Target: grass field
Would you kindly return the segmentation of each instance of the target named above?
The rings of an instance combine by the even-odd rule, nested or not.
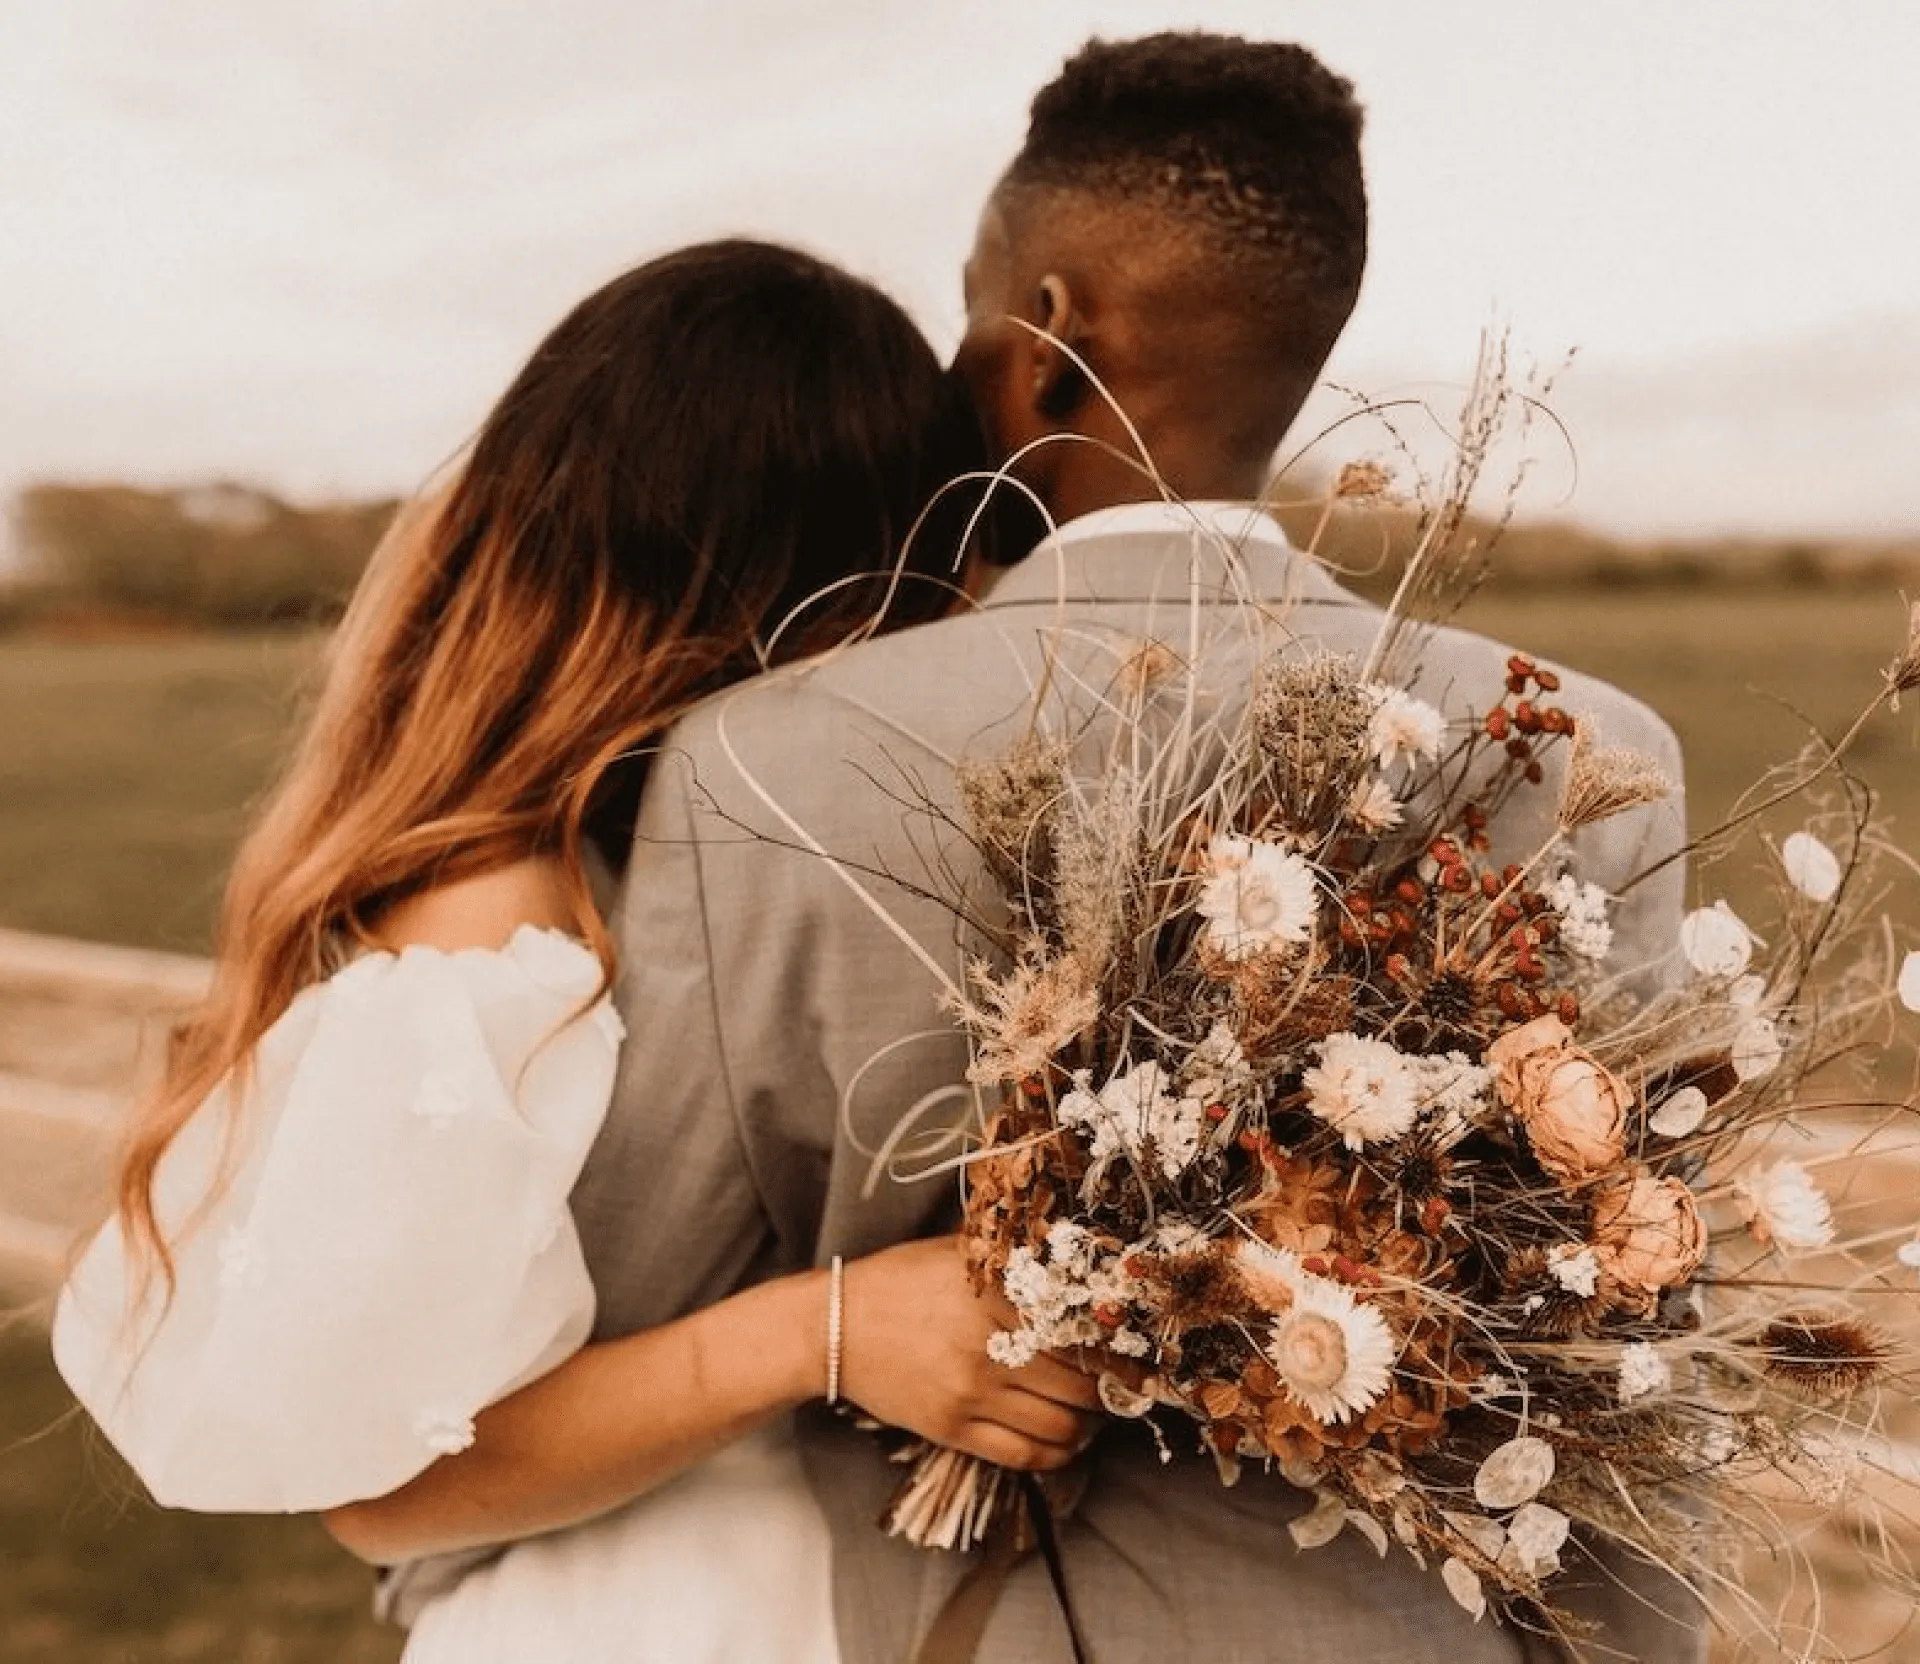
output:
[[[223,870],[242,824],[281,755],[319,644],[310,635],[82,643],[0,640],[0,924],[189,951],[205,951]],[[367,1577],[308,1522],[208,1520],[163,1514],[147,1506],[77,1421],[32,1329],[0,1332],[0,1657],[23,1664],[124,1664],[128,1661],[238,1661],[242,1664],[369,1664],[397,1656],[397,1640],[366,1619]],[[1797,750],[1807,718],[1831,733],[1868,697],[1903,635],[1905,614],[1892,593],[1613,590],[1483,597],[1464,620],[1534,652],[1606,676],[1649,701],[1673,722],[1687,748],[1694,824],[1716,820],[1764,768]],[[1857,759],[1907,846],[1920,850],[1920,713],[1912,710],[1871,732]],[[1739,900],[1751,884],[1734,863],[1712,876]]]
[[[0,641],[0,924],[137,945],[205,951],[224,873],[247,813],[285,749],[295,716],[296,696],[317,656],[317,638],[285,635],[66,642],[16,638]]]
[[[400,1655],[399,1635],[369,1618],[371,1574],[342,1554],[310,1518],[215,1519],[156,1510],[79,1416],[46,1359],[44,1335],[24,1322],[0,1331],[0,1656],[10,1664],[389,1664]]]
[[[286,635],[82,643],[0,639],[0,924],[197,952],[208,943],[222,875],[246,816],[283,752],[318,650],[317,638]],[[1687,749],[1692,820],[1710,825],[1767,766],[1793,755],[1805,737],[1802,715],[1831,733],[1868,697],[1903,636],[1904,613],[1892,591],[1614,589],[1484,596],[1463,620],[1517,645],[1607,678],[1644,698],[1672,722]],[[1870,729],[1856,758],[1908,845],[1920,848],[1920,709]],[[1715,875],[1740,895],[1747,885],[1736,871]]]

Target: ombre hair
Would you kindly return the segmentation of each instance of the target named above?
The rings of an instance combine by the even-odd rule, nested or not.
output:
[[[650,742],[694,702],[770,663],[814,653],[860,632],[932,619],[953,605],[957,533],[915,523],[944,484],[983,467],[985,450],[970,405],[904,312],[874,287],[791,249],[734,240],[691,247],[629,271],[580,303],[541,344],[485,421],[452,484],[400,518],[376,552],[336,637],[312,722],[238,856],[221,911],[211,994],[174,1032],[162,1081],[140,1112],[120,1175],[118,1210],[129,1247],[173,1278],[153,1205],[154,1174],[171,1140],[223,1081],[245,1082],[253,1048],[296,995],[376,935],[387,910],[424,890],[536,855],[558,861],[576,929],[613,976],[613,947],[588,890],[587,847],[624,859]]]

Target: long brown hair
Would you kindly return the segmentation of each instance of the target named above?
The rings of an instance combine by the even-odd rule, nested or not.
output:
[[[488,417],[452,487],[383,540],[341,626],[310,728],[238,856],[224,901],[210,998],[175,1031],[162,1084],[139,1115],[120,1176],[119,1212],[129,1245],[173,1275],[152,1200],[155,1171],[173,1137],[223,1080],[244,1080],[252,1048],[300,990],[321,978],[342,949],[371,942],[381,913],[413,893],[538,854],[560,862],[576,927],[612,976],[612,945],[591,901],[583,858],[589,838],[618,858],[630,829],[647,743],[697,699],[769,662],[819,650],[860,629],[936,617],[952,603],[953,535],[919,535],[898,547],[940,486],[983,463],[982,441],[967,401],[903,311],[873,287],[793,250],[734,240],[688,248],[624,274],[581,303],[543,342]]]

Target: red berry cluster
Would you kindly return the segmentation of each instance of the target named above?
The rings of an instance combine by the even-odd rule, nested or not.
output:
[[[1503,744],[1507,754],[1529,783],[1538,784],[1545,776],[1536,754],[1536,743],[1543,738],[1571,736],[1577,723],[1572,715],[1543,697],[1558,691],[1562,683],[1556,672],[1540,667],[1526,655],[1516,654],[1507,661],[1508,671],[1502,700],[1487,712],[1483,725],[1488,737]]]

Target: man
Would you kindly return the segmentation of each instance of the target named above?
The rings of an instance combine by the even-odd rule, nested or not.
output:
[[[1029,137],[987,204],[967,276],[969,328],[958,358],[994,439],[1061,529],[973,613],[854,648],[800,674],[767,678],[698,712],[676,731],[649,788],[621,922],[622,998],[634,1031],[608,1126],[575,1199],[609,1335],[663,1320],[770,1272],[854,1256],[952,1223],[953,1180],[909,1183],[898,1172],[953,1152],[920,1136],[954,1122],[940,1095],[964,1077],[966,1051],[941,1003],[960,961],[944,883],[970,879],[966,851],[938,834],[957,758],[1005,740],[1050,656],[1165,631],[1197,590],[1224,602],[1237,574],[1287,614],[1301,640],[1364,653],[1381,618],[1295,554],[1249,504],[1353,306],[1364,265],[1366,215],[1352,90],[1299,48],[1182,33],[1084,49],[1035,100]],[[1379,1562],[1353,1533],[1303,1557],[1286,1534],[1303,1495],[1263,1476],[1223,1490],[1210,1462],[1161,1463],[1136,1428],[1103,1439],[1083,1501],[1059,1537],[1072,1603],[1097,1664],[1142,1660],[1516,1660],[1527,1644],[1512,1631],[1473,1623],[1402,1553]],[[835,1606],[844,1664],[898,1664],[915,1656],[963,1569],[959,1560],[887,1540],[874,1524],[895,1479],[874,1441],[824,1412],[803,1428],[809,1472],[835,1533]],[[975,1655],[994,1664],[1067,1659],[1070,1644],[1045,1570],[1031,1562],[1011,1573]],[[1505,647],[1441,631],[1425,648],[1422,690],[1459,712],[1486,707],[1505,675]],[[1653,1660],[1690,1656],[1691,1631],[1598,1581],[1585,1595],[1617,1653]],[[1581,861],[1604,886],[1678,841],[1677,809],[1610,821]],[[1564,702],[1678,771],[1673,737],[1652,714],[1605,686],[1569,675]],[[1677,868],[1641,888],[1616,922],[1621,959],[1653,956],[1678,919]],[[1215,686],[1244,685],[1249,644],[1233,607],[1218,606],[1205,633]],[[882,1146],[914,1105],[923,1115],[902,1144]],[[1200,527],[1223,528],[1238,548],[1230,562]],[[1518,845],[1529,827],[1495,829]]]

